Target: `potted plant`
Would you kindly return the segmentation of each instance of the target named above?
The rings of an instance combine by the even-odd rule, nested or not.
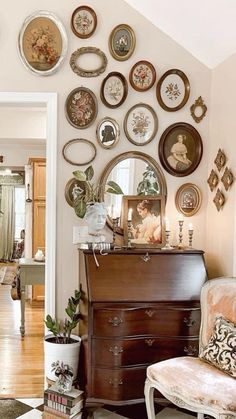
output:
[[[54,319],[49,315],[46,316],[45,324],[47,328],[51,333],[45,336],[44,343],[45,374],[48,379],[55,381],[56,379],[55,370],[52,370],[52,365],[57,361],[70,366],[73,370],[73,378],[76,379],[78,370],[79,355],[81,339],[78,335],[72,335],[72,331],[77,325],[82,316],[79,311],[79,305],[81,297],[81,291],[75,290],[74,295],[68,299],[68,303],[65,311],[68,317],[63,321],[59,321],[58,319]]]

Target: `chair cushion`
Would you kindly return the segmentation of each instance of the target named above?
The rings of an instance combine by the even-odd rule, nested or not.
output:
[[[236,327],[233,323],[226,319],[222,317],[217,317],[215,323],[213,331],[208,343],[201,351],[199,357],[208,362],[212,364],[226,373],[231,375],[236,378]]]
[[[198,407],[207,406],[211,409],[224,412],[227,411],[236,412],[236,380],[213,366],[202,361],[201,359],[192,357],[179,357],[156,363],[147,368],[147,377],[152,381],[154,386],[160,391],[167,392],[166,396],[169,394],[177,397],[189,404]]]

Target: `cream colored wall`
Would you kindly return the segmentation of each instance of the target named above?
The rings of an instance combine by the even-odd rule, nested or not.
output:
[[[149,154],[159,162],[158,153],[158,142],[162,132],[171,124],[177,122],[187,122],[196,127],[202,137],[204,148],[203,158],[198,168],[192,175],[182,178],[173,177],[164,171],[166,178],[168,190],[167,212],[173,231],[173,240],[176,241],[177,215],[174,200],[175,194],[179,186],[187,182],[196,183],[201,189],[203,196],[203,205],[199,212],[191,220],[195,226],[194,247],[205,249],[205,221],[207,188],[205,182],[207,170],[207,156],[209,140],[208,125],[208,114],[200,124],[196,124],[191,117],[189,107],[200,94],[208,105],[210,101],[210,71],[203,65],[171,39],[156,28],[131,8],[124,1],[91,0],[87,3],[97,12],[98,24],[95,34],[86,40],[81,40],[74,35],[70,28],[70,20],[72,13],[79,3],[75,0],[59,2],[55,0],[23,0],[15,3],[11,0],[4,5],[1,12],[1,56],[5,57],[1,64],[0,90],[9,91],[37,91],[58,92],[59,109],[58,114],[58,150],[57,223],[57,312],[64,315],[65,301],[78,284],[78,252],[72,244],[72,230],[74,225],[79,225],[80,221],[67,204],[64,197],[64,186],[70,178],[74,167],[65,162],[61,153],[63,145],[70,139],[84,137],[94,142],[97,146],[97,156],[93,164],[97,180],[105,166],[115,156],[125,151],[136,150]],[[160,108],[156,99],[154,88],[145,93],[138,93],[129,86],[129,92],[126,102],[119,108],[111,110],[102,104],[99,95],[100,85],[106,74],[111,71],[121,71],[127,79],[132,65],[140,59],[146,59],[152,62],[157,70],[157,79],[167,70],[171,68],[179,68],[189,77],[191,88],[190,98],[184,108],[176,112],[167,112]],[[57,14],[64,24],[68,35],[69,47],[66,59],[59,71],[52,76],[44,77],[38,77],[27,71],[20,61],[17,50],[17,39],[20,27],[26,16],[39,9],[51,11]],[[122,125],[125,114],[131,106],[142,101],[154,107],[159,119],[159,128],[156,138],[151,143],[144,147],[133,146],[125,137]],[[81,131],[74,128],[67,122],[64,113],[64,106],[67,96],[71,90],[82,85],[88,87],[96,94],[98,101],[98,115],[96,123],[87,129]],[[95,46],[104,51],[108,58],[108,64],[106,72],[95,78],[80,78],[70,69],[69,60],[71,53],[81,46]],[[114,26],[121,23],[127,23],[134,29],[136,36],[136,50],[129,60],[122,62],[114,60],[109,53],[108,44],[109,35]],[[121,125],[121,138],[119,143],[113,150],[104,150],[97,145],[95,135],[97,121],[106,116],[114,117]],[[184,232],[186,237],[187,220],[184,226]]]
[[[208,166],[208,176],[212,169],[217,170],[214,161],[219,148],[223,149],[227,157],[226,166],[231,169],[236,177],[236,158],[236,125],[235,108],[236,86],[236,76],[235,72],[236,62],[236,54],[235,54],[212,71],[211,102],[210,133],[209,161]],[[226,202],[222,210],[218,212],[213,201],[217,188],[212,193],[209,188],[208,195],[207,234],[207,260],[209,273],[210,277],[236,274],[235,246],[236,242],[236,225],[235,221],[236,213],[235,209],[236,201],[236,187],[235,182],[227,193],[221,181],[218,186],[225,195]],[[223,169],[220,173],[220,177],[222,177]]]

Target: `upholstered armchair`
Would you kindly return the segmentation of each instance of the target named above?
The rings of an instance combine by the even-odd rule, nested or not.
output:
[[[198,419],[204,419],[204,413],[219,419],[231,419],[236,418],[236,306],[236,278],[223,277],[209,280],[203,285],[201,293],[201,321],[199,351],[199,357],[180,357],[159,362],[148,367],[145,385],[145,397],[148,419],[155,419],[153,395],[156,389],[169,400],[179,407],[198,413]]]

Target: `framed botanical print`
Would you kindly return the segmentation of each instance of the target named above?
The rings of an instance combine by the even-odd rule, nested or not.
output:
[[[111,148],[115,146],[119,140],[120,135],[120,131],[118,123],[113,119],[109,117],[104,117],[99,123],[97,127],[96,133],[97,139],[99,143],[103,148],[107,149]]]
[[[103,81],[101,86],[100,95],[102,101],[104,105],[110,108],[116,108],[123,104],[127,96],[128,92],[128,84],[125,78],[121,73],[117,72],[110,72]]]
[[[139,247],[143,248],[148,247],[155,247],[159,248],[164,246],[165,242],[164,213],[164,198],[160,196],[151,196],[147,195],[145,196],[123,196],[122,218],[122,222],[124,230],[124,238],[126,245],[128,242],[128,233],[130,236],[130,242],[133,247]],[[131,226],[128,232],[128,218]]]
[[[181,122],[170,125],[163,133],[159,142],[159,157],[162,165],[168,172],[174,176],[182,177],[191,174],[198,166],[202,158],[203,146],[201,137],[197,130],[191,125],[187,123]]]
[[[67,50],[67,36],[63,25],[56,15],[46,11],[39,11],[27,17],[24,22],[20,31],[18,42],[18,46],[21,59],[26,68],[36,75],[42,75],[44,76],[53,74],[60,66],[65,57]]]
[[[133,30],[129,25],[125,24],[121,24],[117,26],[112,30],[112,31],[109,38],[109,46],[110,52],[113,57],[114,58],[119,61],[123,61],[128,59],[133,53],[135,46],[136,40],[135,35]]]
[[[97,24],[97,17],[95,12],[91,7],[87,6],[79,6],[79,7],[75,9],[72,15],[71,20],[71,27],[73,32],[77,37],[82,38],[89,38],[94,32],[96,28]]]
[[[195,185],[191,183],[186,183],[181,186],[177,191],[175,199],[176,209],[180,212],[185,216],[189,217],[197,213],[201,205],[202,200],[201,195],[200,189]]]
[[[96,118],[97,114],[97,100],[95,95],[90,89],[83,87],[79,87],[70,92],[67,98],[65,106],[65,110],[67,119],[70,124],[76,128],[83,129],[87,128],[93,123]]]
[[[181,70],[175,69],[170,69],[161,77],[157,84],[156,91],[157,99],[161,107],[167,111],[173,112],[178,110],[182,108],[186,103],[189,97],[190,91],[190,86],[189,81],[187,77]]]
[[[158,119],[156,114],[154,110],[151,106],[144,103],[140,103],[130,108],[125,117],[124,122],[124,129],[127,139],[132,143],[136,145],[142,146],[148,143],[153,140],[157,132],[158,128]]]
[[[132,68],[130,72],[129,78],[131,86],[136,90],[142,92],[149,90],[154,84],[156,79],[156,72],[154,67],[150,62],[142,60],[142,61],[137,62]]]

